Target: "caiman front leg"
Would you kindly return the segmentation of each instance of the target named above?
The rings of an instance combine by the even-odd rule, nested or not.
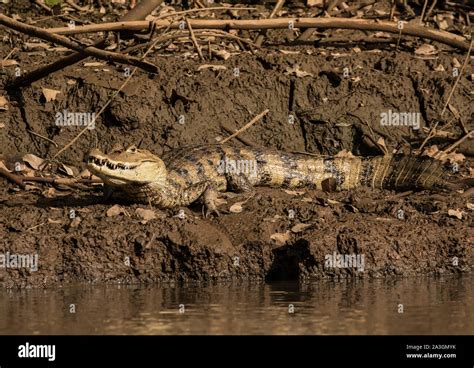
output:
[[[247,176],[243,173],[226,173],[225,176],[227,184],[227,190],[237,193],[248,193],[253,192],[253,187],[250,181]],[[203,203],[206,209],[205,217],[208,218],[210,214],[215,214],[220,217],[220,214],[217,208],[216,203],[218,196],[218,192],[213,185],[209,185],[205,190],[202,196]]]
[[[206,181],[194,184],[184,189],[171,192],[163,193],[160,199],[160,206],[167,208],[172,208],[180,206],[187,206],[193,203],[199,199],[201,199],[206,209],[205,216],[206,218],[213,213],[218,216],[220,215],[217,209],[216,202],[218,192],[214,188],[213,183]]]

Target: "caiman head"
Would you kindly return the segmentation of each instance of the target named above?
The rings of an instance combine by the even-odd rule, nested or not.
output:
[[[137,185],[153,183],[162,184],[166,182],[167,173],[165,165],[161,159],[145,149],[139,149],[133,145],[126,149],[115,150],[108,154],[103,153],[99,150],[95,148],[90,151],[87,157],[87,168],[94,174],[102,179],[105,184],[117,187],[122,187],[130,185]]]

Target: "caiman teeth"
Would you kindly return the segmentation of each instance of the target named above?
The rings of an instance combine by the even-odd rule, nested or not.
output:
[[[135,169],[138,165],[125,164],[121,163],[113,163],[109,161],[108,160],[90,156],[88,159],[88,163],[93,163],[98,166],[101,167],[105,165],[106,166],[110,169],[113,170],[121,169],[122,170],[128,170]]]

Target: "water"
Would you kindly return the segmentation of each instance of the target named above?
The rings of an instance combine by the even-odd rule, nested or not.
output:
[[[474,334],[474,275],[462,277],[364,281],[325,281],[309,283],[224,283],[206,286],[140,286],[82,286],[66,287],[53,290],[0,290],[0,334]]]

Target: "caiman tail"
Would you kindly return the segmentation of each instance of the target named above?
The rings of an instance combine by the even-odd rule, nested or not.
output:
[[[429,157],[397,155],[391,155],[371,157],[364,157],[310,156],[303,154],[292,154],[274,151],[245,154],[246,149],[242,149],[240,157],[250,159],[254,154],[257,164],[258,177],[254,185],[295,189],[309,187],[323,189],[323,183],[326,179],[333,178],[335,183],[335,190],[345,190],[363,186],[375,188],[406,189],[421,189],[450,188],[450,184],[445,181],[446,174],[442,163]]]

